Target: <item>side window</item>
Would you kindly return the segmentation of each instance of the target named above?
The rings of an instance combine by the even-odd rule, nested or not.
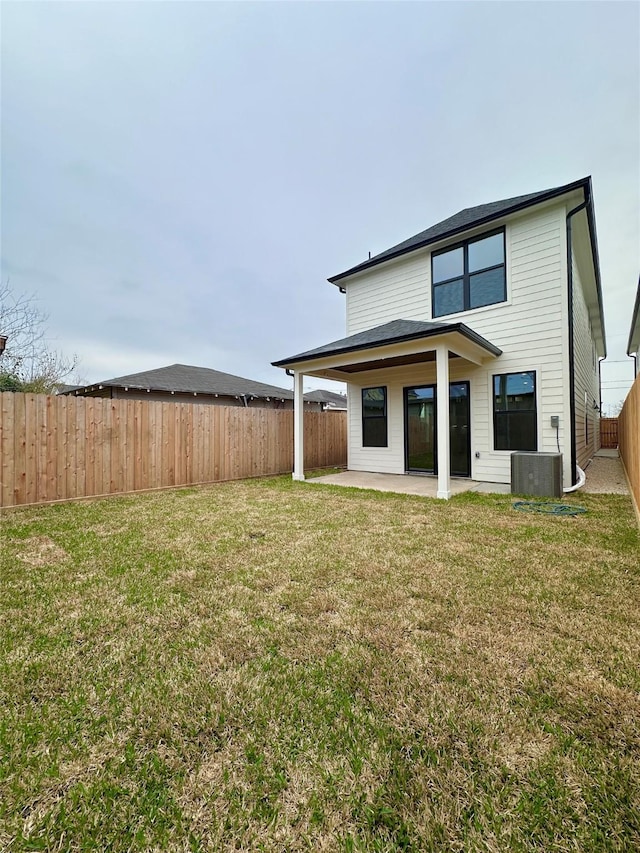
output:
[[[362,443],[364,447],[387,447],[387,390],[385,386],[362,389]]]
[[[504,230],[498,233],[468,241],[454,248],[432,254],[432,316],[437,317],[506,301],[505,238]]]
[[[537,417],[536,394],[536,371],[494,375],[493,384],[494,450],[533,451],[537,450]]]

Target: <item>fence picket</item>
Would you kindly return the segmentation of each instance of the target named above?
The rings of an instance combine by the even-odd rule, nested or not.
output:
[[[14,464],[13,449],[14,434],[15,430],[13,414],[14,408],[14,394],[5,393],[0,395],[0,416],[2,428],[0,435],[0,452],[2,456],[0,467],[1,484],[0,493],[1,506],[9,506],[14,505],[14,492],[13,477],[16,469]]]
[[[135,401],[93,397],[50,396],[4,392],[0,394],[0,507],[5,507],[149,489],[290,472],[293,464],[293,411],[151,401]],[[346,465],[346,414],[342,412],[306,412],[305,417],[305,463],[308,468]]]
[[[627,396],[619,416],[619,451],[629,482],[636,510],[640,521],[640,374],[639,374]]]
[[[618,444],[618,418],[600,418],[600,442],[602,448],[617,448]]]

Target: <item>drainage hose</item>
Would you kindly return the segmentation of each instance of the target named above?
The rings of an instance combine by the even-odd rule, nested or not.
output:
[[[513,508],[518,511],[527,512],[534,512],[558,516],[574,516],[588,512],[585,507],[574,505],[549,502],[521,501],[513,502]]]

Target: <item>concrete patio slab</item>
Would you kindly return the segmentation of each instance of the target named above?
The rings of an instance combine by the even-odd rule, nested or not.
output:
[[[437,477],[432,475],[423,475],[411,474],[399,475],[352,471],[344,471],[339,473],[309,479],[306,482],[416,495],[426,497],[437,498]],[[629,494],[628,485],[617,450],[602,450],[597,452],[585,470],[586,482],[583,491],[589,493],[612,493]],[[498,494],[511,494],[510,484],[480,482],[464,478],[451,478],[451,496],[468,491]],[[579,494],[579,489],[574,495]]]
[[[345,471],[339,473],[308,479],[308,483],[328,484],[340,486],[408,494],[436,498],[437,488],[437,477],[428,475],[404,475],[384,474],[368,472]],[[510,486],[506,484],[483,483],[465,478],[452,478],[450,484],[452,495],[468,491],[506,494],[510,493]]]

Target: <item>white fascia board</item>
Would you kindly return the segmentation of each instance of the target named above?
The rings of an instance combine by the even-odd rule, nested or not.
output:
[[[355,350],[306,360],[286,365],[291,370],[301,370],[307,375],[327,375],[325,371],[341,369],[340,367],[419,353],[435,352],[440,344],[446,345],[451,351],[478,365],[493,355],[483,347],[457,332],[449,333]]]

